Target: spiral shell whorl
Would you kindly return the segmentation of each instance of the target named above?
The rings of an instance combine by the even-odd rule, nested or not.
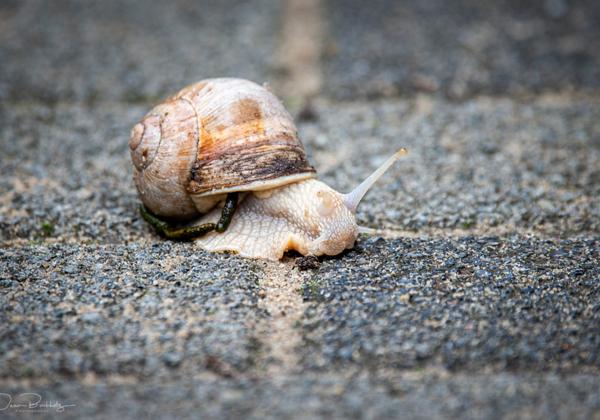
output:
[[[133,128],[129,143],[134,169],[134,180],[143,202],[150,211],[159,216],[187,219],[207,212],[225,197],[226,193],[236,191],[256,191],[269,189],[315,177],[315,171],[309,164],[292,119],[278,99],[265,88],[247,80],[228,78],[204,80],[185,88],[152,110]]]
[[[186,187],[189,183],[191,166],[195,160],[198,138],[195,114],[189,105],[182,101],[174,101],[156,107],[139,123],[134,126],[129,144],[132,160],[134,164],[134,181],[144,204],[151,212],[160,216],[184,219],[192,217],[199,214],[187,192]]]

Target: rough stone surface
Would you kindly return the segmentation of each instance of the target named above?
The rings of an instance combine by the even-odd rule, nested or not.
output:
[[[480,99],[458,105],[425,97],[411,101],[387,101],[364,104],[338,104],[325,101],[315,104],[318,121],[300,123],[300,133],[323,180],[340,191],[349,191],[399,147],[406,146],[410,152],[378,182],[359,208],[358,220],[365,226],[429,233],[451,228],[463,234],[494,229],[505,232],[516,229],[558,235],[600,232],[600,103],[594,99],[549,98],[525,103],[506,100]],[[138,200],[131,179],[130,159],[127,144],[129,129],[148,109],[140,105],[105,104],[96,106],[19,104],[0,106],[0,167],[5,175],[0,180],[0,214],[1,238],[5,240],[115,242],[135,240],[150,232],[137,215]],[[370,153],[363,153],[366,145]]]
[[[106,376],[111,375],[158,378],[169,375],[175,367],[179,375],[191,376],[200,372],[212,371],[218,374],[229,375],[250,369],[259,349],[251,328],[260,314],[255,303],[259,269],[253,261],[223,256],[210,257],[187,244],[141,243],[129,245],[54,245],[0,249],[0,317],[2,328],[0,376],[4,378],[32,379],[94,375]]]
[[[482,98],[457,104],[422,96],[410,101],[382,101],[345,104],[325,102],[314,106],[320,120],[300,125],[300,135],[311,150],[322,179],[339,191],[349,191],[401,146],[408,147],[409,153],[384,175],[359,207],[358,221],[370,227],[400,229],[422,233],[453,229],[462,234],[483,231],[533,231],[544,234],[563,235],[600,231],[600,102],[596,99],[572,99],[561,96],[549,95],[534,101],[521,102],[502,99]]]
[[[306,283],[303,295],[313,304],[307,309],[303,325],[308,345],[303,350],[305,363],[318,370],[335,364],[355,364],[372,368],[414,368],[434,364],[453,371],[524,371],[598,372],[600,365],[600,244],[599,238],[574,240],[543,240],[519,236],[504,237],[465,237],[457,240],[437,239],[367,240],[345,255],[343,265],[337,260],[325,261]]]
[[[232,76],[243,77],[261,82],[266,80],[276,40],[278,3],[270,0],[246,2],[236,0],[208,1],[179,0],[166,2],[150,2],[107,0],[87,2],[83,7],[79,1],[64,0],[50,3],[43,0],[1,2],[0,8],[0,57],[11,57],[0,66],[0,99],[57,101],[70,100],[97,102],[106,99],[132,101],[154,100],[171,94],[188,84],[207,77]]]
[[[132,179],[128,145],[129,130],[146,111],[147,107],[116,104],[89,106],[82,105],[6,104],[0,106],[0,167],[3,175],[0,179],[0,240],[25,239],[31,241],[75,241],[120,243],[140,238],[141,233],[148,232],[137,215],[138,202]]]
[[[504,95],[567,89],[587,89],[598,90],[600,77],[600,4],[593,0],[570,1],[556,0],[537,0],[525,2],[516,0],[496,1],[465,0],[449,2],[442,0],[423,2],[380,0],[366,2],[359,0],[335,0],[327,2],[331,41],[327,52],[325,85],[328,94],[337,98],[349,99],[363,97],[404,95],[416,92],[435,92],[454,98],[464,98],[483,93]]]
[[[86,416],[97,418],[137,418],[150,417],[160,419],[182,418],[189,419],[205,418],[212,419],[228,418],[277,419],[333,418],[337,419],[360,418],[407,418],[422,419],[461,418],[471,419],[490,418],[594,418],[600,408],[600,397],[589,390],[600,387],[599,377],[590,375],[520,374],[511,373],[476,375],[452,374],[445,372],[420,370],[377,378],[359,372],[289,375],[284,378],[227,380],[209,377],[203,380],[180,380],[176,382],[147,382],[131,384],[82,383],[68,380],[39,388],[49,398],[76,405],[55,416],[59,418],[79,418]],[[8,391],[17,392],[21,387],[7,386]]]
[[[589,0],[414,2],[327,1],[322,10],[331,41],[323,52],[324,90],[300,112],[299,132],[322,179],[340,191],[350,190],[401,145],[411,152],[377,183],[358,209],[359,224],[380,230],[360,239],[355,249],[337,257],[268,263],[200,252],[191,243],[164,242],[139,218],[127,143],[130,127],[161,98],[203,77],[230,75],[261,81],[289,77],[273,70],[285,4],[270,0],[145,2],[8,0],[0,3],[0,417],[24,418],[25,413],[5,408],[8,394],[17,401],[21,392],[37,392],[44,400],[76,405],[58,414],[48,409],[34,416],[66,418],[533,418],[600,419],[600,125],[598,3]]]

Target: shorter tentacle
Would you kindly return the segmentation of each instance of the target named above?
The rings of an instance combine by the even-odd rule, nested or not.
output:
[[[238,192],[226,194],[227,196],[224,207],[223,207],[220,219],[216,225],[216,231],[220,233],[224,232],[228,227],[232,219],[234,214],[237,207],[238,199]]]

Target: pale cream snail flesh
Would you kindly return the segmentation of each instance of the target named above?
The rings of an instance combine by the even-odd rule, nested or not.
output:
[[[359,233],[355,212],[360,201],[374,183],[406,150],[400,149],[351,193],[341,194],[316,179],[316,173],[308,163],[291,117],[274,95],[263,87],[243,79],[221,78],[204,80],[186,88],[153,109],[133,129],[129,143],[134,167],[134,180],[143,204],[142,215],[160,234],[172,238],[193,238],[198,246],[209,251],[232,251],[244,257],[278,260],[290,249],[304,255],[336,255],[353,246]],[[172,227],[172,221],[180,221],[180,227]]]

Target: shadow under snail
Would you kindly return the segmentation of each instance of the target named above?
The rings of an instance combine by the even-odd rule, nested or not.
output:
[[[143,218],[153,226],[159,234],[171,239],[194,239],[201,248],[210,251],[233,251],[244,257],[279,260],[287,250],[295,250],[304,255],[336,255],[353,246],[360,231],[354,216],[359,202],[373,184],[406,150],[402,148],[349,194],[341,194],[316,179],[316,171],[309,164],[292,118],[277,98],[266,88],[247,80],[231,78],[205,79],[187,87],[154,108],[132,129],[129,144],[134,174],[133,178],[143,205],[140,210]]]

